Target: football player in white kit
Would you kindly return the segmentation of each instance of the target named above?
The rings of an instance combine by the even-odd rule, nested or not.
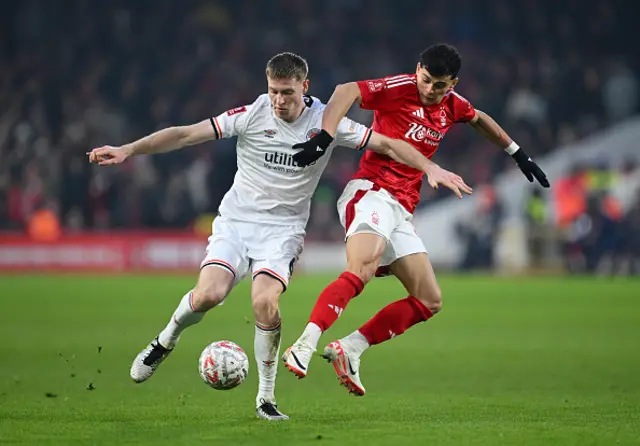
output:
[[[251,294],[252,305],[255,317],[255,335],[254,348],[259,376],[259,388],[256,400],[257,416],[269,420],[289,419],[277,407],[274,393],[281,334],[281,321],[278,306],[279,296],[287,289],[295,261],[302,251],[311,198],[330,157],[330,152],[313,164],[303,168],[298,166],[293,157],[298,151],[291,146],[320,132],[324,105],[317,99],[306,95],[309,83],[307,78],[308,66],[304,59],[292,53],[284,53],[274,56],[268,63],[266,69],[268,93],[260,96],[252,104],[229,110],[217,116],[192,125],[166,128],[122,147],[105,146],[88,152],[89,160],[102,166],[117,164],[134,155],[161,153],[212,140],[237,136],[237,172],[232,186],[223,198],[201,266],[199,278],[194,288],[186,293],[166,326],[134,360],[130,371],[132,379],[139,383],[148,380],[165,358],[171,353],[184,329],[201,321],[206,312],[220,304],[239,281],[250,273],[253,280]],[[434,165],[406,142],[389,139],[347,118],[343,118],[338,128],[334,142],[326,151],[331,151],[335,145],[359,150],[364,148],[385,154],[403,163],[422,170]]]

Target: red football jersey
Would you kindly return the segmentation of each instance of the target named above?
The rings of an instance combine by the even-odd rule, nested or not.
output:
[[[436,151],[440,142],[453,123],[470,121],[475,115],[475,110],[467,100],[453,91],[448,92],[439,104],[424,106],[420,101],[416,83],[416,75],[403,74],[384,78],[357,82],[361,91],[362,99],[361,108],[374,110],[373,130],[390,138],[402,139],[410,143],[426,157],[431,158]],[[413,213],[419,201],[423,172],[397,162],[386,156],[367,150],[361,160],[359,169],[353,178],[368,180],[390,192],[409,212]]]

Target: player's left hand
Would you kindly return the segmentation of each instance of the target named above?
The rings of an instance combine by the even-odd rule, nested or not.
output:
[[[545,174],[539,166],[524,152],[522,148],[519,148],[512,156],[520,169],[530,182],[534,182],[534,177],[542,186],[546,188],[550,187],[550,184]]]
[[[442,168],[439,166],[435,165],[426,172],[428,183],[436,191],[438,188],[440,184],[450,189],[459,198],[463,197],[462,193],[470,195],[473,191],[471,187],[466,184],[462,178],[458,175]]]
[[[85,154],[89,157],[89,162],[97,164],[100,166],[119,164],[125,161],[129,155],[126,150],[120,147],[106,146],[101,146],[103,147],[93,149]]]
[[[322,131],[308,140],[308,141],[296,144],[291,147],[294,149],[302,149],[291,157],[301,167],[308,166],[317,160],[325,154],[328,147],[332,142],[334,138],[327,132],[323,129]]]

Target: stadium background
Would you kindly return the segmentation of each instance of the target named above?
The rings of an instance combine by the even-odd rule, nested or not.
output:
[[[400,438],[420,444],[425,437],[446,444],[635,444],[639,441],[640,386],[637,379],[640,282],[640,257],[640,137],[637,34],[630,1],[537,0],[476,2],[299,1],[59,1],[26,0],[4,4],[0,20],[0,303],[0,444],[169,444],[235,439],[241,444],[262,441],[393,444]],[[298,384],[281,372],[278,394],[283,409],[299,420],[284,428],[252,423],[252,383],[229,394],[213,395],[198,382],[194,360],[205,343],[226,336],[249,348],[252,336],[247,282],[242,284],[224,308],[188,333],[166,370],[145,387],[134,387],[125,375],[131,358],[162,326],[184,291],[192,286],[213,216],[235,173],[234,140],[226,140],[154,157],[140,157],[114,169],[89,166],[85,152],[102,144],[119,145],[169,125],[192,123],[250,101],[265,90],[264,65],[275,52],[294,51],[308,59],[312,94],[326,101],[337,83],[413,71],[420,50],[439,40],[456,44],[464,60],[457,91],[494,117],[550,174],[550,192],[529,185],[506,155],[463,126],[449,132],[434,161],[460,174],[477,190],[473,197],[455,204],[446,191],[424,190],[416,225],[440,268],[446,309],[436,320],[373,352],[362,377],[371,392],[361,402],[345,398],[319,364],[317,380]],[[286,325],[283,343],[291,342],[302,327],[315,298],[344,257],[335,201],[357,166],[359,153],[337,150],[315,195],[301,270],[281,303]],[[374,282],[338,323],[335,334],[355,328],[386,303],[403,295],[391,278]],[[399,378],[392,357],[412,357]],[[372,114],[353,108],[350,117],[370,124]],[[442,233],[429,226],[437,217]]]

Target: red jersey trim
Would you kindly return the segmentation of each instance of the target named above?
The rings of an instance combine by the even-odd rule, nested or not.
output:
[[[365,196],[367,192],[375,192],[381,189],[378,185],[374,183],[370,189],[361,189],[357,190],[353,197],[347,204],[345,212],[345,233],[347,233],[352,223],[355,218],[355,207],[358,202]]]
[[[214,124],[214,130],[215,130],[219,140],[223,138],[223,134],[222,133],[221,128],[216,117],[215,117],[211,119],[212,124]]]

